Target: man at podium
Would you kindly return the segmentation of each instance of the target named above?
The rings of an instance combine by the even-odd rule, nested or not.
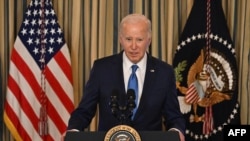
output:
[[[151,41],[151,21],[146,16],[139,14],[130,14],[123,18],[119,27],[119,41],[123,49],[120,53],[99,59],[95,61],[91,70],[89,79],[84,89],[84,94],[77,108],[72,113],[68,123],[67,131],[82,131],[89,126],[90,123],[96,112],[97,106],[99,110],[99,116],[98,131],[107,131],[113,127],[122,124],[130,126],[137,131],[162,131],[162,124],[164,124],[167,130],[175,130],[179,132],[180,140],[184,141],[185,122],[178,103],[176,89],[174,71],[170,65],[150,55],[148,51]]]

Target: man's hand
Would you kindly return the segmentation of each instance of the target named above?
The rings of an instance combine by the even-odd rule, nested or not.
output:
[[[179,131],[179,133],[180,141],[185,141],[185,137],[182,133],[182,132]]]
[[[64,132],[61,138],[61,141],[64,141],[64,139],[66,135],[67,132],[78,132],[80,131],[76,129],[72,129],[70,130],[66,130],[68,131]]]
[[[169,128],[169,131],[173,130],[171,131],[177,131],[179,133],[180,141],[185,141],[185,137],[181,131],[175,128],[171,128],[170,130]]]

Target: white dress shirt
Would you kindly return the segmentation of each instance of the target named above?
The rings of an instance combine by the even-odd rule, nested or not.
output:
[[[138,81],[138,97],[139,95],[138,100],[138,105],[135,105],[138,107],[142,93],[143,86],[145,77],[146,68],[147,62],[146,64],[147,60],[147,55],[145,52],[145,54],[141,61],[136,64],[138,67],[136,71],[136,73]],[[125,54],[125,52],[123,52],[123,66],[124,80],[125,88],[127,92],[128,82],[129,78],[132,72],[132,68],[131,67],[133,64],[127,57]]]

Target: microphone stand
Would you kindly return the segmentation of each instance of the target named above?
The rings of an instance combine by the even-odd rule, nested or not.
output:
[[[135,98],[132,96],[128,96],[128,101],[127,105],[128,109],[128,120],[129,118],[131,122],[133,120],[131,119],[133,115],[133,110],[136,106],[135,102]]]
[[[122,125],[132,121],[133,110],[136,106],[135,101],[135,95],[134,90],[130,89],[129,89],[127,93],[127,102],[124,104],[119,104],[119,100],[117,95],[115,94],[111,95],[111,102],[108,104],[110,105],[112,114],[119,120]],[[129,122],[128,120],[129,118]]]

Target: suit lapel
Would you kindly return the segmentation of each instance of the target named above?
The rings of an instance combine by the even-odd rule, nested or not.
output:
[[[116,86],[120,88],[119,89],[123,91],[124,95],[126,93],[125,88],[124,82],[123,69],[123,62],[122,57],[123,51],[121,52],[115,57],[114,58],[113,62],[114,61],[113,69],[112,67],[113,73],[111,73],[116,76],[117,76],[117,81],[114,82],[117,82]],[[116,74],[118,73],[118,75],[115,75]]]
[[[146,104],[144,99],[146,99],[148,94],[149,95],[152,94],[152,88],[154,81],[155,83],[156,67],[154,62],[154,58],[153,60],[152,56],[148,55],[146,71],[144,83],[143,87],[142,94],[139,106],[137,112],[135,116],[135,120],[137,116],[140,115],[140,114],[143,110],[144,105]]]

